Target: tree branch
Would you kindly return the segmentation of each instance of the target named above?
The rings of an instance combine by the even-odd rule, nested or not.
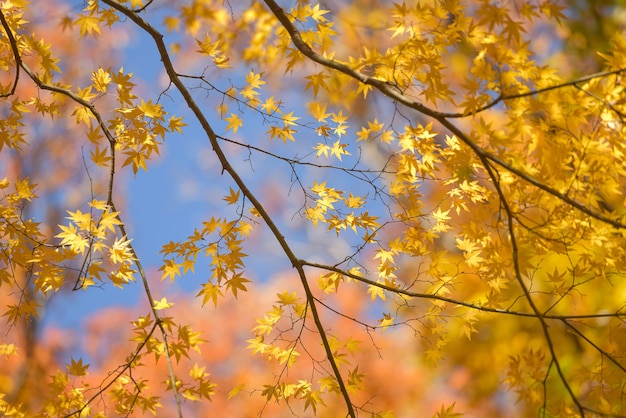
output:
[[[386,291],[409,297],[416,298],[436,300],[485,312],[533,318],[537,318],[537,313],[516,311],[505,309],[493,308],[463,301],[435,294],[415,292],[409,290],[394,287],[360,276],[330,265],[312,262],[305,260],[299,260],[303,266],[308,266],[324,270],[341,274],[356,281],[380,288]],[[558,320],[585,319],[602,318],[612,317],[617,318],[626,318],[626,312],[621,313],[617,312],[613,313],[593,314],[571,315],[563,315],[541,314],[542,318]]]
[[[434,299],[456,304],[483,311],[531,317],[539,320],[552,360],[561,381],[573,402],[583,418],[586,410],[572,389],[561,367],[547,323],[547,319],[565,319],[546,315],[540,311],[523,279],[520,268],[515,226],[515,217],[500,186],[498,177],[494,171],[492,163],[497,165],[514,174],[521,179],[555,197],[581,212],[591,217],[620,229],[626,229],[626,224],[618,220],[610,218],[593,210],[515,167],[481,147],[449,120],[449,118],[458,118],[477,113],[444,113],[436,111],[405,96],[392,85],[359,72],[338,61],[324,57],[314,51],[302,38],[299,32],[281,7],[273,0],[263,0],[289,34],[296,48],[310,60],[347,75],[362,83],[372,85],[383,94],[404,105],[436,120],[469,147],[481,161],[497,192],[507,218],[508,234],[511,243],[514,275],[533,313],[514,312],[484,307],[431,294],[420,294],[384,285],[343,271],[333,266],[326,266],[301,260],[302,264],[340,273],[359,281],[382,288],[388,291],[408,296]],[[492,107],[504,100],[513,100],[569,86],[576,86],[582,82],[609,75],[621,73],[626,69],[597,73],[569,82],[508,96],[501,96],[478,111],[482,111]]]
[[[49,84],[42,81],[39,78],[20,58],[17,47],[17,41],[10,30],[2,13],[0,13],[0,19],[7,33],[12,49],[16,55],[15,59],[18,64],[40,89],[49,91],[60,94],[69,98],[76,103],[88,109],[96,120],[99,127],[107,139],[109,144],[111,155],[109,178],[108,184],[107,203],[113,212],[117,212],[113,198],[115,171],[116,139],[106,126],[101,115],[92,103],[80,97],[68,89]],[[160,330],[164,343],[172,388],[177,404],[179,417],[182,417],[182,408],[180,396],[176,387],[176,381],[169,351],[169,345],[167,341],[167,334],[159,314],[155,307],[147,277],[143,268],[141,261],[137,255],[133,245],[129,242],[129,248],[142,280],[143,286],[156,322]],[[120,222],[119,229],[122,236],[127,237],[127,234],[123,222],[118,213],[117,218]],[[92,398],[86,405],[94,399]],[[130,361],[127,366],[130,367]],[[121,372],[117,377],[121,376]]]
[[[599,78],[602,78],[607,76],[620,74],[626,72],[626,68],[622,68],[616,70],[599,72],[591,74],[572,80],[533,90],[529,90],[525,92],[507,95],[500,95],[493,101],[471,112],[443,113],[442,116],[448,118],[462,118],[474,115],[489,109],[504,101],[514,100],[537,95],[550,91],[559,89],[570,86],[579,88],[579,84]]]
[[[355,418],[356,416],[349,394],[334,356],[317,308],[315,299],[302,266],[279,229],[261,203],[248,187],[239,174],[230,163],[218,141],[218,137],[205,116],[182,81],[175,69],[168,52],[161,33],[131,10],[113,0],[102,0],[106,4],[122,13],[148,34],[151,36],[157,48],[165,70],[170,80],[174,84],[206,134],[214,152],[222,165],[223,171],[227,172],[245,196],[252,204],[271,231],[294,268],[297,272],[304,290],[314,322],[319,333],[325,351],[343,397],[350,417]]]
[[[291,22],[282,8],[278,6],[274,0],[263,0],[290,35],[294,44],[299,51],[314,62],[341,72],[363,83],[372,85],[383,94],[404,105],[436,120],[463,142],[470,147],[475,154],[481,158],[485,158],[504,168],[530,184],[550,194],[591,217],[621,229],[626,229],[626,223],[615,220],[594,211],[564,194],[507,163],[481,147],[473,141],[455,125],[448,120],[449,114],[436,111],[402,94],[392,85],[380,80],[366,75],[347,66],[335,60],[324,57],[313,51],[309,45],[304,42],[298,30]],[[539,92],[543,92],[557,88],[562,85],[549,87]],[[572,85],[579,81],[564,83],[563,86]],[[538,93],[521,93],[521,97]],[[597,75],[590,75],[591,79]]]
[[[517,283],[522,290],[524,296],[535,316],[539,321],[551,356],[552,362],[555,366],[560,379],[569,395],[581,414],[581,418],[585,416],[585,410],[580,401],[573,391],[563,371],[556,352],[544,313],[540,311],[533,299],[529,289],[522,276],[519,261],[519,256],[515,226],[514,216],[500,185],[499,179],[493,170],[489,162],[485,157],[481,157],[482,164],[489,175],[493,183],[499,197],[501,205],[506,215],[507,219],[508,234],[512,249],[513,268]]]
[[[80,417],[84,410],[110,387],[127,371],[131,369],[133,363],[138,357],[150,338],[151,338],[159,324],[157,320],[147,334],[145,339],[140,343],[127,362],[118,368],[118,372],[114,376],[106,385],[101,385],[99,390],[86,401],[83,407],[69,414],[64,416],[64,418],[69,418],[75,416],[75,415]]]
[[[11,88],[9,93],[4,93],[0,95],[0,97],[8,97],[13,95],[17,87],[19,81],[20,69],[22,62],[18,47],[14,37],[6,19],[4,15],[4,12],[0,12],[0,21],[10,42],[11,49],[13,54],[16,65],[15,70],[16,71],[14,80]]]

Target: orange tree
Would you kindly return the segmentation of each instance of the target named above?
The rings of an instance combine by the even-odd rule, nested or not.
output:
[[[90,0],[79,5],[47,2],[1,1],[2,83],[0,233],[0,295],[6,328],[0,350],[7,357],[0,370],[0,410],[6,416],[108,416],[236,414],[347,416],[457,416],[463,412],[497,416],[624,416],[626,315],[624,188],[626,184],[624,133],[626,42],[620,27],[621,5],[579,1],[571,11],[554,1],[340,1],[329,4],[304,1],[132,0]],[[125,185],[150,167],[161,150],[179,147],[178,133],[205,139],[209,163],[219,168],[206,181],[222,191],[221,208],[184,235],[163,241],[159,264],[152,272],[133,241],[131,216],[121,205]],[[140,283],[146,306],[96,312],[79,331],[85,352],[67,356],[65,338],[41,334],[36,327],[51,299],[63,300],[72,291],[87,299],[110,287],[128,288]],[[123,35],[141,38],[142,60],[159,64],[160,80],[148,85],[124,68]],[[276,250],[291,270],[284,272],[265,264]],[[164,284],[168,281],[194,287],[192,297]],[[603,43],[601,28],[610,23],[615,30]],[[598,28],[580,25],[591,11]],[[168,191],[156,185],[153,194],[168,200]],[[173,214],[167,222],[176,225],[186,214]]]

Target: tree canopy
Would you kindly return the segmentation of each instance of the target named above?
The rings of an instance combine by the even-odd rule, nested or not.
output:
[[[623,1],[495,0],[338,1],[230,0],[1,0],[0,9],[0,312],[3,322],[0,343],[0,414],[8,417],[223,416],[414,417],[626,416],[626,140],[626,6]],[[61,312],[69,316],[76,300],[87,305],[107,302],[84,317],[52,321]],[[202,208],[174,204],[184,193],[195,196]],[[139,290],[138,303],[117,300]]]

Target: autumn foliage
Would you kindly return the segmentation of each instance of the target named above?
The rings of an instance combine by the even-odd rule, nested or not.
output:
[[[0,343],[0,415],[10,417],[218,416],[419,417],[626,416],[626,81],[626,10],[622,2],[537,0],[311,1],[137,0],[39,1],[0,0],[0,312],[3,322]],[[173,178],[183,187],[207,192],[204,208],[165,212],[162,207],[178,198]],[[175,167],[165,177],[154,174],[192,143],[201,144],[191,179]],[[82,316],[62,319],[77,301],[109,303]],[[147,204],[128,190],[140,180],[149,185],[141,194],[157,204]],[[139,291],[138,302],[116,299]],[[144,243],[156,241],[161,251],[150,251]],[[177,232],[163,237],[164,224]]]

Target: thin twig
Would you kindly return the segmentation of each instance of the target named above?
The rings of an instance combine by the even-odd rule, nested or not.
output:
[[[481,161],[485,169],[490,177],[499,197],[501,205],[507,217],[508,234],[512,251],[513,270],[517,282],[523,293],[526,300],[534,313],[534,316],[539,320],[551,357],[552,362],[556,369],[561,381],[572,400],[578,409],[582,418],[585,416],[585,409],[571,387],[563,371],[555,349],[554,345],[544,313],[540,311],[533,298],[529,289],[522,276],[517,241],[517,235],[515,229],[515,219],[512,211],[501,187],[498,175],[494,171],[493,167],[485,157],[481,157]]]
[[[69,418],[76,415],[80,417],[83,410],[84,410],[118,380],[126,371],[131,370],[133,362],[137,359],[142,350],[154,333],[158,324],[155,320],[155,323],[142,341],[135,350],[126,363],[119,367],[118,366],[118,371],[112,379],[105,385],[100,387],[98,391],[87,400],[81,408],[63,417],[65,418]]]
[[[491,102],[481,107],[470,112],[442,113],[442,116],[448,118],[462,118],[475,115],[491,108],[504,101],[509,101],[537,95],[554,90],[560,89],[569,86],[579,88],[579,84],[599,78],[602,78],[611,75],[615,75],[626,72],[626,68],[616,69],[617,70],[599,72],[588,75],[572,80],[561,83],[555,84],[541,88],[514,94],[506,95],[500,95]]]
[[[524,312],[507,309],[495,308],[479,305],[431,293],[426,293],[414,292],[407,289],[398,288],[381,283],[375,281],[349,272],[333,266],[300,259],[300,263],[304,266],[308,266],[332,272],[338,273],[359,282],[374,286],[389,292],[413,298],[436,300],[485,312],[532,318],[537,318],[537,314],[533,312]],[[542,318],[558,320],[587,319],[615,317],[614,318],[626,317],[626,312],[621,313],[616,312],[614,313],[593,314],[571,315],[558,315],[542,314]]]

